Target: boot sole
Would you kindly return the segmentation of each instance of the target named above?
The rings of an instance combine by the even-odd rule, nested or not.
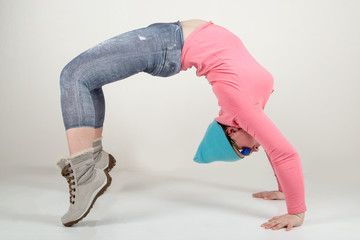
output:
[[[73,225],[77,223],[87,216],[90,211],[92,208],[94,204],[98,197],[100,197],[107,189],[111,184],[112,180],[112,179],[108,173],[104,171],[106,175],[107,179],[107,183],[106,184],[97,194],[93,200],[90,206],[87,211],[86,211],[84,215],[83,215],[78,219],[67,223],[63,223],[63,225],[67,227],[71,227]]]
[[[109,162],[108,167],[103,170],[106,172],[110,172],[115,165],[116,165],[116,161],[114,157],[110,154],[109,155]]]

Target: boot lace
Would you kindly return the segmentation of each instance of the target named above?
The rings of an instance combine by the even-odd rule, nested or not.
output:
[[[74,172],[73,171],[71,168],[70,164],[68,164],[62,169],[61,173],[66,179],[69,185],[70,201],[71,204],[74,204],[75,202],[75,194],[72,194],[76,191],[75,187],[71,187],[75,185],[74,179],[74,175],[70,175]]]

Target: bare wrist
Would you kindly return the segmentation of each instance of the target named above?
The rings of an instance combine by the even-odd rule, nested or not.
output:
[[[301,212],[303,213],[292,214],[290,215],[294,215],[298,217],[303,220],[305,216],[305,212]]]

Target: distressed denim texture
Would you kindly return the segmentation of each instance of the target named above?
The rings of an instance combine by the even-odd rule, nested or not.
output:
[[[138,29],[124,33],[109,39],[93,47],[82,53],[67,64],[62,71],[60,76],[61,106],[63,119],[65,130],[78,127],[88,127],[99,128],[103,126],[105,114],[105,101],[102,86],[123,79],[143,71],[154,76],[167,77],[179,73],[181,69],[181,55],[184,42],[182,29],[179,21],[171,23],[155,23],[143,28]]]

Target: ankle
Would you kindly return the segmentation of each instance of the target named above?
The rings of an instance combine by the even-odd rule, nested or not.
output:
[[[92,146],[94,150],[94,156],[96,157],[100,154],[103,149],[102,142],[102,137],[95,139],[94,140],[92,144]]]
[[[99,137],[95,137],[93,141],[93,143],[103,140],[101,139],[104,137],[100,136]]]
[[[82,162],[88,159],[93,159],[94,149],[95,148],[91,147],[78,152],[70,156],[69,160],[70,160],[75,164]]]
[[[93,152],[94,150],[94,148],[93,147],[89,147],[72,153],[70,154],[70,158],[73,159],[81,155],[85,154],[89,152]]]

